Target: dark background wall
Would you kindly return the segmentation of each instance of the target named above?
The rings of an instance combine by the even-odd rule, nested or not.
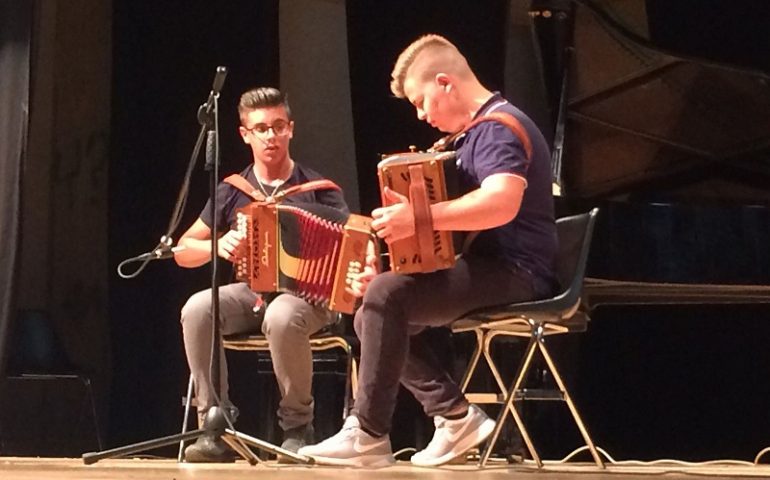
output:
[[[26,186],[25,235],[30,245],[21,259],[25,270],[19,307],[50,312],[70,360],[96,374],[99,408],[109,447],[178,432],[181,415],[180,398],[188,380],[177,313],[189,294],[208,285],[208,269],[182,270],[170,262],[151,264],[138,279],[122,280],[114,272],[119,261],[152,248],[164,232],[199,128],[194,113],[207,96],[216,65],[226,65],[230,72],[220,97],[223,173],[241,169],[251,159],[237,135],[235,106],[239,93],[254,85],[304,84],[286,77],[280,67],[291,52],[282,51],[278,0],[185,1],[151,2],[71,2],[38,2],[38,50],[34,61],[37,135],[30,156],[34,173]],[[564,356],[580,405],[597,442],[618,458],[752,458],[770,436],[764,406],[770,399],[764,380],[770,371],[765,345],[769,332],[766,307],[603,307],[596,311],[589,332],[578,341],[567,342]],[[512,54],[505,44],[525,45],[528,1],[445,2],[359,0],[335,3],[346,7],[350,109],[330,110],[319,116],[352,115],[357,198],[348,199],[366,212],[379,203],[374,170],[380,154],[430,145],[439,135],[416,120],[412,106],[391,96],[388,88],[390,68],[401,48],[426,31],[444,34],[457,43],[485,84],[532,108],[550,136],[550,107],[540,97],[542,80],[532,61],[534,51]],[[269,375],[256,375],[252,356],[234,355],[233,361],[233,397],[243,410],[242,429],[268,439],[274,439],[275,384]],[[549,454],[564,454],[575,446],[563,416],[549,407],[529,411]],[[422,442],[430,434],[428,422],[406,396],[396,418],[395,448]],[[648,2],[656,35],[677,47],[696,49],[703,39],[682,31],[659,2]],[[322,433],[331,433],[339,424],[337,387],[322,379],[317,417],[325,419]],[[207,177],[198,164],[181,228],[193,222],[208,195]],[[65,202],[70,193],[89,205]],[[516,70],[517,61],[529,66],[528,75]],[[90,157],[73,148],[81,139]],[[52,257],[67,266],[51,270]],[[711,11],[721,12],[719,5],[710,2]],[[324,147],[304,144],[303,151]],[[43,230],[43,241],[33,235]],[[559,204],[564,211],[576,206]]]
[[[220,96],[220,119],[223,173],[240,170],[251,158],[237,135],[237,101],[239,94],[255,84],[278,85],[278,4],[274,1],[241,1],[218,3],[177,1],[157,3],[118,1],[114,2],[114,74],[112,166],[110,173],[110,266],[153,247],[166,229],[199,128],[196,116],[197,107],[206,101],[217,65],[226,65],[230,70]],[[111,337],[115,372],[126,372],[113,377],[109,437],[114,446],[177,430],[180,422],[180,396],[186,387],[186,367],[178,318],[180,309],[189,294],[208,286],[208,269],[184,270],[169,262],[154,264],[136,280],[122,280],[110,271]],[[192,179],[189,202],[176,238],[194,221],[208,196],[208,177],[200,157]]]

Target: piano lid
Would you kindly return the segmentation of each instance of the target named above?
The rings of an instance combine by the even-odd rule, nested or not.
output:
[[[707,59],[709,51],[695,57],[663,50],[649,40],[651,25],[660,30],[661,26],[648,19],[648,7],[654,4],[659,11],[664,4],[634,0],[592,1],[574,1],[572,46],[567,64],[565,111],[561,118],[564,134],[560,173],[562,190],[567,197],[596,198],[653,198],[679,202],[706,198],[735,203],[753,203],[770,204],[770,195],[767,186],[770,181],[770,75],[744,66],[740,68]],[[731,8],[731,2],[722,2],[724,8]],[[547,21],[541,15],[535,23]]]

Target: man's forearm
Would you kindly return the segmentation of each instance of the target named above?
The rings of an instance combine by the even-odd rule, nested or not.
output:
[[[198,267],[209,262],[211,258],[211,239],[206,240],[191,238],[181,238],[178,244],[187,248],[174,254],[174,258],[177,264],[183,267],[190,268]]]

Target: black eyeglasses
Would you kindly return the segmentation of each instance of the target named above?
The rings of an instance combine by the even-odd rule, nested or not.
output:
[[[277,120],[271,125],[260,123],[251,128],[243,127],[248,131],[260,137],[265,137],[271,129],[273,131],[274,135],[279,136],[285,135],[289,130],[290,122],[283,120]]]

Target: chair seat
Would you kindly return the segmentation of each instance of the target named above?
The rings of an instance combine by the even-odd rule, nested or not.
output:
[[[241,351],[264,351],[269,350],[269,344],[266,337],[260,334],[235,334],[223,336],[223,346],[227,349]],[[351,348],[349,340],[344,337],[330,332],[327,331],[315,334],[310,337],[310,345],[313,350],[323,350],[335,348],[341,348],[347,350]]]
[[[551,298],[486,307],[470,311],[464,316],[469,317],[474,317],[480,315],[488,315],[493,314],[497,315],[508,314],[516,316],[527,314],[531,314],[561,312],[568,312],[576,307],[581,302],[579,297],[572,290]]]
[[[545,316],[541,314],[530,312],[518,312],[516,316],[511,316],[510,312],[498,311],[491,311],[487,314],[480,311],[475,314],[458,320],[451,324],[451,329],[455,334],[477,330],[491,330],[503,332],[513,335],[519,333],[528,337],[535,325],[542,325],[545,330],[545,334],[573,332],[577,333],[586,331],[590,318],[585,312],[579,311],[565,319],[555,315]]]

